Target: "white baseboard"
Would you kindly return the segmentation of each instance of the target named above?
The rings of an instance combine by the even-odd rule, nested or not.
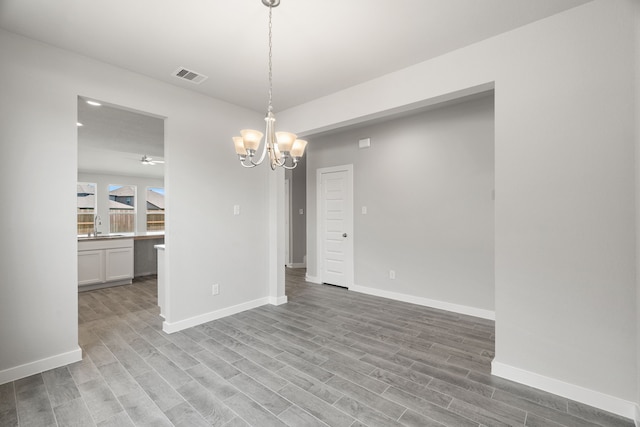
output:
[[[279,305],[286,304],[288,300],[287,296],[285,295],[286,296],[276,297],[269,297],[269,304],[277,306]]]
[[[286,266],[289,268],[306,268],[306,263],[288,263]]]
[[[312,283],[319,284],[321,283],[319,278],[314,276],[311,276],[307,274],[305,276],[305,280]]]
[[[382,290],[363,286],[354,285],[349,287],[349,290],[362,293],[410,303],[448,311],[480,318],[491,320],[495,320],[495,313],[494,311],[456,304],[405,294]]]
[[[82,349],[79,347],[71,351],[46,358],[4,370],[0,372],[0,384],[4,384],[13,381],[56,368],[80,361],[82,358]]]
[[[270,297],[265,297],[236,305],[196,316],[176,322],[167,322],[166,319],[163,323],[163,331],[167,333],[173,333],[195,326],[214,320],[235,314],[271,303]]]
[[[631,419],[635,419],[636,425],[638,425],[638,420],[639,410],[637,404],[612,396],[608,395],[573,384],[568,383],[498,362],[493,360],[491,374],[513,381],[561,396],[609,412]]]

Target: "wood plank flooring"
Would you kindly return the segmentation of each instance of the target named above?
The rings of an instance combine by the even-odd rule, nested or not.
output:
[[[79,293],[79,334],[84,356],[83,361],[0,386],[0,426],[227,426],[292,426],[470,426],[634,426],[631,421],[581,404],[489,375],[494,350],[494,322],[361,294],[334,287],[308,284],[304,280],[304,269],[287,270],[287,305],[265,306],[169,335],[162,332],[156,304],[156,277],[136,280],[133,285]]]

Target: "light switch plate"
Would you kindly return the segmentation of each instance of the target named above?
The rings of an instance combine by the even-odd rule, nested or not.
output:
[[[370,146],[370,138],[359,139],[359,148],[369,148]]]

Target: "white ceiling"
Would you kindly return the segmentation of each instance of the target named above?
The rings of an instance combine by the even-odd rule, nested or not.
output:
[[[259,0],[183,0],[179,1],[131,0],[92,1],[82,0],[0,0],[0,28],[36,39],[223,100],[264,113],[267,101],[267,28],[268,8]],[[273,36],[274,110],[280,111],[479,41],[585,3],[590,0],[281,0],[281,4],[273,10]],[[201,86],[179,80],[171,75],[180,66],[210,76]]]
[[[134,0],[89,1],[85,0],[0,0],[0,28],[32,38],[263,113],[266,109],[268,83],[267,62],[268,8],[259,0],[184,0],[178,1]],[[273,10],[273,103],[275,112],[292,107],[516,28],[585,3],[592,0],[392,0],[281,0],[281,4]],[[159,165],[141,168],[139,160],[143,154],[162,158],[162,138],[157,139],[157,125],[128,111],[105,108],[89,110],[81,101],[79,115],[86,124],[79,131],[79,169],[130,175],[161,176],[163,167]],[[180,66],[210,77],[199,85],[176,78],[172,75]]]
[[[164,176],[164,164],[145,165],[141,163],[142,156],[146,155],[156,160],[163,160],[164,146],[164,119],[110,105],[92,106],[87,103],[88,99],[78,96],[78,122],[82,124],[78,129],[78,172],[90,173],[160,178]]]

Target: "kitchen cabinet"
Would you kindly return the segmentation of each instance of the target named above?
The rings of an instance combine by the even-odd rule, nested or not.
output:
[[[105,281],[104,268],[104,250],[78,250],[78,285],[80,286],[98,283],[102,283]]]
[[[150,236],[134,236],[134,277],[148,276],[158,274],[158,251],[153,248],[157,245],[164,243],[164,236],[162,235]]]
[[[95,238],[78,241],[78,282],[79,290],[87,290],[110,286],[130,284],[133,278],[134,255],[132,238]]]
[[[108,282],[118,280],[129,279],[133,279],[133,247],[122,247],[124,248],[105,249],[105,281]]]

